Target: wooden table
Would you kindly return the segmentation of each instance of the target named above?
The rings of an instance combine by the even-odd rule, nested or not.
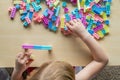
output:
[[[0,66],[3,67],[13,67],[15,62],[16,54],[22,50],[21,48],[21,44],[26,43],[36,44],[47,45],[51,45],[53,46],[53,50],[51,54],[48,53],[48,51],[37,51],[33,50],[33,52],[35,60],[32,64],[32,66],[38,66],[43,63],[49,61],[59,60],[66,61],[72,64],[73,65],[84,65],[88,64],[91,60],[91,55],[89,54],[89,50],[81,40],[71,37],[66,37],[62,35],[60,31],[56,33],[52,32],[47,29],[44,28],[42,24],[38,24],[32,23],[30,28],[25,29],[23,26],[23,24],[20,20],[20,16],[18,12],[14,20],[10,20],[8,13],[8,9],[11,5],[12,7],[12,0],[1,0],[0,3]],[[116,0],[112,2],[112,13],[109,19],[110,19],[111,23],[110,24],[110,34],[108,35],[103,39],[99,41],[100,45],[103,46],[103,47],[107,53],[108,57],[109,55],[110,62],[109,60],[109,65],[120,65],[120,19],[119,21],[120,15],[120,0]],[[64,11],[61,11],[61,15],[63,12]],[[69,6],[71,6],[72,7],[70,3]]]

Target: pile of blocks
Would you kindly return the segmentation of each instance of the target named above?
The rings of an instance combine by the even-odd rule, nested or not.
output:
[[[110,13],[111,0],[70,0],[71,2],[75,7],[75,5],[77,6],[70,14],[69,8],[67,6],[67,2],[65,1],[66,0],[62,1],[62,9],[64,9],[64,13],[65,13],[63,16],[59,17],[60,9],[61,9],[60,2],[59,0],[46,0],[45,2],[48,7],[44,10],[43,10],[42,14],[39,14],[39,12],[42,8],[41,4],[40,6],[41,0],[13,0],[13,2],[14,6],[9,8],[10,18],[13,19],[14,19],[17,11],[19,11],[21,16],[20,18],[22,22],[23,20],[23,25],[26,27],[28,27],[31,23],[33,21],[37,23],[43,23],[46,29],[47,27],[50,30],[55,32],[58,31],[60,25],[60,28],[61,32],[65,35],[69,35],[71,34],[71,30],[64,24],[69,21],[75,19],[80,19],[83,24],[88,32],[93,36],[95,37],[93,38],[99,39],[103,38],[105,35],[109,33],[109,25],[110,23],[108,19],[108,15],[109,17],[111,12]]]
[[[109,27],[110,21],[109,23],[108,17],[109,17],[111,12],[110,11],[110,6],[112,1],[110,0],[78,0],[80,1],[75,0],[71,0],[72,4],[75,5],[75,3],[78,7],[73,10],[70,14],[66,13],[65,13],[64,17],[61,18],[61,28],[63,31],[64,33],[65,31],[65,35],[71,34],[71,33],[64,23],[74,19],[80,19],[83,24],[88,32],[94,37],[94,38],[99,39],[103,38],[105,35],[109,33]],[[64,1],[63,6],[66,6],[65,2]]]

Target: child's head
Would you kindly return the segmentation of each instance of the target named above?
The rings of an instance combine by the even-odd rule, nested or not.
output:
[[[75,75],[73,67],[69,64],[65,62],[60,61],[56,61],[54,62],[46,63],[42,65],[39,69],[31,79],[32,80],[75,80]]]

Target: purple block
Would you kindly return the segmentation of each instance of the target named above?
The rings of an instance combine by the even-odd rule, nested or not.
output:
[[[14,19],[16,12],[16,7],[13,7],[11,12],[10,17],[12,19]]]

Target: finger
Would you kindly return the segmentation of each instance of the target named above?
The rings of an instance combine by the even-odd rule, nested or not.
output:
[[[81,20],[79,19],[76,20],[79,22],[81,22]]]
[[[74,20],[72,20],[68,22],[72,25],[73,25],[76,23],[72,21]]]
[[[30,66],[33,61],[34,60],[31,60],[27,62],[26,65],[28,68]]]
[[[77,21],[78,20],[74,19],[73,22],[77,23]]]
[[[68,23],[66,23],[66,26],[70,29],[73,27]]]

